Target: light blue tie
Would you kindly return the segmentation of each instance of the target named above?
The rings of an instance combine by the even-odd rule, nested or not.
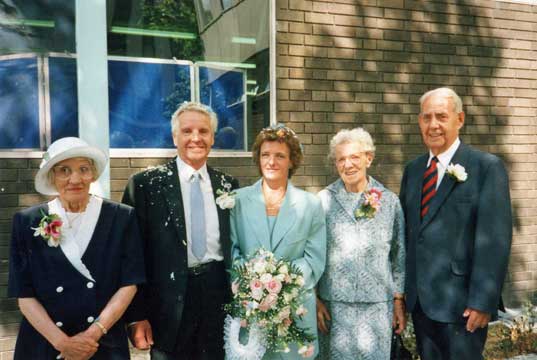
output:
[[[198,260],[202,260],[206,252],[206,236],[205,213],[203,196],[200,185],[200,174],[194,173],[192,177],[190,196],[190,205],[191,215],[190,219],[191,239],[191,248],[194,255]]]

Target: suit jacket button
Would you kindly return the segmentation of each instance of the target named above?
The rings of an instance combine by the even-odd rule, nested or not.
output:
[[[92,289],[94,287],[94,283],[90,281],[90,282],[87,283],[87,287],[88,289]]]
[[[177,297],[177,299],[179,302],[183,301],[183,297],[184,296],[180,295]]]
[[[59,321],[57,323],[56,321],[56,325],[59,327],[62,327],[63,325],[63,323]]]
[[[64,288],[62,286],[58,286],[56,289],[56,292],[59,293],[63,292]]]
[[[87,318],[87,322],[89,323],[93,323],[95,319],[93,318],[95,317],[90,316]]]

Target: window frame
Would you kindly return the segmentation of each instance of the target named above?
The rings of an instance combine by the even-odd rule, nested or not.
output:
[[[48,56],[55,56],[76,58],[76,54],[51,52],[44,54],[28,52],[30,53],[0,55],[0,59],[37,57],[38,67],[39,121],[39,139],[40,149],[0,149],[0,158],[42,158],[46,148],[51,144],[50,94],[50,86],[48,82]],[[269,77],[270,85],[269,111],[270,115],[269,125],[277,124],[276,116],[276,0],[270,0],[269,9]],[[109,148],[109,154],[111,158],[168,158],[177,155],[177,149],[148,149],[144,148],[122,149]],[[210,151],[209,157],[251,157],[251,151],[245,150],[215,150]],[[109,55],[106,60],[135,61],[139,58]],[[184,60],[152,59],[158,63],[180,63]],[[196,95],[191,98],[197,99],[197,85],[194,80],[195,86],[191,86],[191,93],[196,90]],[[194,75],[194,71],[191,71],[191,85]],[[247,144],[246,133],[245,135],[245,144]],[[148,61],[148,57],[143,60]]]

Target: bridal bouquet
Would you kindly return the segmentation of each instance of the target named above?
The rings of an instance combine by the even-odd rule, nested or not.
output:
[[[289,352],[288,343],[299,343],[298,352],[304,357],[313,356],[314,350],[312,343],[316,338],[296,325],[296,320],[306,314],[306,310],[300,300],[304,292],[304,279],[299,268],[284,260],[277,260],[271,252],[260,249],[244,263],[235,265],[231,271],[233,299],[231,304],[225,306],[229,314],[226,319],[225,327],[226,357],[231,360],[248,360],[261,359],[266,351],[279,352]],[[239,334],[241,327],[248,332],[248,343],[242,344],[239,340]]]

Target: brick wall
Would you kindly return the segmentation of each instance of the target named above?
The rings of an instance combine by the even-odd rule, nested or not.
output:
[[[419,111],[419,97],[427,90],[442,86],[452,87],[462,98],[467,116],[462,133],[462,141],[501,156],[509,170],[514,220],[514,237],[509,273],[504,292],[508,304],[516,305],[534,293],[537,287],[537,112],[537,6],[494,1],[330,0],[277,0],[277,31],[278,117],[301,133],[308,157],[300,184],[315,191],[330,181],[326,168],[319,166],[327,153],[327,143],[332,135],[342,128],[362,126],[372,133],[377,145],[377,155],[371,173],[394,191],[398,191],[404,163],[423,152],[416,115]]]
[[[278,119],[288,124],[298,132],[305,148],[305,163],[293,178],[294,183],[310,191],[317,191],[333,180],[334,176],[325,160],[330,138],[338,129],[362,126],[372,133],[377,145],[377,155],[370,173],[397,192],[404,164],[423,152],[416,120],[419,96],[429,89],[445,85],[453,88],[462,96],[468,118],[462,132],[463,141],[502,157],[509,170],[514,218],[514,237],[509,273],[504,292],[508,305],[515,306],[536,293],[537,283],[537,59],[537,6],[486,0],[413,1],[409,0],[277,0],[277,77]],[[46,200],[33,191],[33,178],[39,161],[23,159],[0,159],[0,360],[10,359],[19,318],[15,301],[6,297],[8,246],[12,215],[16,210]],[[152,165],[163,163],[168,159],[111,159],[112,197],[118,200],[130,174]],[[251,184],[259,175],[250,158],[210,158],[210,163],[238,177],[243,185]]]

